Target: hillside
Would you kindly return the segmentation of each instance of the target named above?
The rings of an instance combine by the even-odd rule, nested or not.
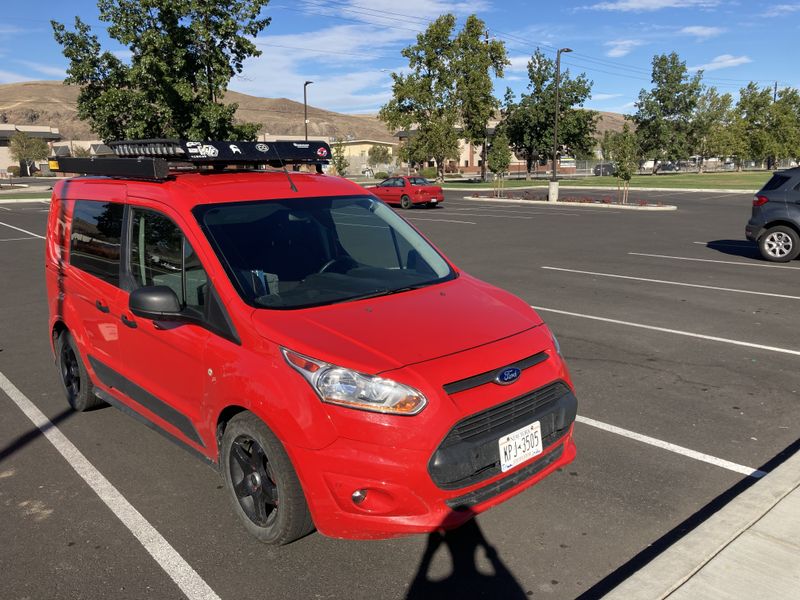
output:
[[[89,140],[97,138],[86,123],[78,119],[76,106],[78,90],[75,86],[66,86],[58,81],[35,81],[0,85],[0,122],[24,125],[47,125],[58,128],[65,140]],[[226,96],[226,101],[239,103],[237,116],[241,121],[261,123],[261,133],[271,135],[303,135],[303,104],[284,98],[262,98],[230,91]],[[309,136],[331,136],[388,141],[397,141],[381,122],[372,114],[348,115],[308,106]],[[624,120],[622,114],[602,112],[598,125],[598,136],[606,130],[621,131]]]

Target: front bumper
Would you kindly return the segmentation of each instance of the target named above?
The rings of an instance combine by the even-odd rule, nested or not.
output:
[[[516,405],[514,418],[505,420],[497,427],[489,427],[470,440],[448,441],[464,422],[482,414],[474,415],[455,424],[448,435],[434,451],[415,450],[341,438],[332,445],[317,451],[295,448],[291,453],[296,465],[316,527],[322,533],[332,537],[356,539],[380,539],[457,527],[473,516],[501,503],[541,480],[551,473],[574,460],[576,449],[573,439],[573,425],[576,407],[575,397],[566,385],[559,383],[567,392],[545,406],[541,403],[522,410]],[[541,422],[544,448],[541,454],[504,473],[500,472],[497,440],[503,435],[534,420]],[[357,504],[352,498],[355,490],[366,490],[366,499]],[[453,473],[459,474],[460,480],[442,480]]]

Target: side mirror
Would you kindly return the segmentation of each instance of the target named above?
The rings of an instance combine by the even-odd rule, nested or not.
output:
[[[174,291],[169,286],[146,286],[134,290],[129,297],[129,309],[134,315],[148,319],[162,321],[188,321],[187,317],[183,314],[180,302]]]

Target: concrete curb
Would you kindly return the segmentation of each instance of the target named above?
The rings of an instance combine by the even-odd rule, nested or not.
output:
[[[677,206],[673,205],[653,206],[624,205],[614,204],[590,203],[568,202],[560,201],[554,202],[534,200],[516,199],[486,198],[471,196],[463,196],[464,200],[488,202],[539,205],[541,206],[579,208],[594,208],[641,211],[661,212],[677,210]]]
[[[796,453],[764,478],[743,492],[723,508],[603,597],[608,600],[649,600],[666,598],[690,579],[735,540],[763,517],[781,501],[800,486],[800,453]]]
[[[4,198],[0,197],[0,204],[28,203],[33,202],[45,202],[49,203],[51,201],[51,197],[49,196],[39,196],[28,198],[2,199]]]
[[[759,190],[715,189],[691,188],[669,188],[647,187],[631,187],[630,191],[656,192],[695,193],[730,194],[740,194],[747,195],[754,194]],[[599,186],[569,186],[561,185],[560,190],[589,190],[616,191],[617,187]],[[455,188],[443,186],[442,190],[453,191],[471,192],[475,191],[486,192],[491,191],[491,188]],[[540,189],[547,189],[547,185],[540,185],[538,186],[530,186],[507,188],[508,191]]]

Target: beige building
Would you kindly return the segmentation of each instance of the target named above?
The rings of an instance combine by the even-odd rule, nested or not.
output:
[[[49,145],[62,139],[58,129],[47,126],[18,125],[3,123],[0,126],[0,176],[6,177],[8,167],[13,166],[18,166],[19,163],[12,158],[10,152],[10,144],[11,140],[15,134],[22,132],[31,137],[44,139]]]

